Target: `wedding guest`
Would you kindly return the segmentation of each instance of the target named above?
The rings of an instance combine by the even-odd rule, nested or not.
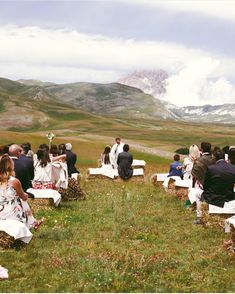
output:
[[[21,147],[23,151],[23,153],[26,157],[33,158],[34,153],[31,149],[31,144],[29,142],[21,144]]]
[[[196,161],[196,159],[200,157],[200,151],[198,146],[196,145],[191,145],[189,149],[189,156],[184,159],[183,164],[183,168],[184,172],[183,179],[186,180],[188,179],[192,179],[192,174],[191,174],[194,162]]]
[[[205,175],[205,178],[203,188],[201,195],[202,196],[198,195],[196,203],[197,205],[197,218],[194,222],[194,224],[201,224],[201,218],[202,214],[201,207],[201,202],[206,202],[209,204],[221,207],[223,207],[225,203],[231,201],[235,200],[234,188],[235,180],[235,167],[233,164],[225,162],[225,155],[222,150],[218,150],[213,153],[213,157],[215,160],[215,164],[209,165]]]
[[[225,155],[222,150],[218,150],[212,154],[215,159],[216,163],[215,164],[208,166],[203,187],[204,191],[202,195],[202,199],[208,203],[214,205],[218,206],[223,207],[225,202],[229,202],[230,201],[235,200],[234,190],[235,178],[235,166],[225,161]]]
[[[29,206],[27,202],[28,194],[23,191],[20,181],[14,177],[14,161],[10,158],[8,154],[3,154],[0,159],[0,208],[1,206],[0,213],[0,220],[17,220],[25,224],[29,229],[31,228],[38,229],[42,223],[44,219],[36,220],[33,216]]]
[[[72,145],[71,143],[67,143],[65,144],[66,152],[65,150],[67,164],[68,170],[68,174],[70,178],[73,173],[80,173],[77,169],[75,165],[76,165],[77,160],[77,156],[72,150]]]
[[[231,164],[235,165],[235,147],[231,146],[229,149],[228,154],[228,160]]]
[[[174,161],[175,162],[171,163],[169,171],[168,177],[174,176],[178,176],[182,178],[183,176],[183,165],[179,162],[180,160],[180,156],[179,154],[175,154],[174,157]]]
[[[50,154],[54,157],[59,155],[59,151],[57,145],[53,144],[52,143],[50,150]]]
[[[66,146],[63,142],[61,145],[60,143],[58,147],[59,151],[59,155],[66,154]]]
[[[52,163],[55,161],[63,160],[67,159],[65,154],[50,158],[48,151],[44,149],[39,149],[36,154],[37,156],[34,160],[34,173],[35,175],[33,181],[33,188],[38,189],[42,188],[55,189],[55,181],[53,176]]]
[[[114,168],[117,168],[117,163],[118,155],[125,150],[123,150],[124,145],[121,141],[121,138],[117,137],[115,140],[116,143],[112,146],[110,154],[111,165],[112,164]]]
[[[133,162],[133,158],[132,154],[129,153],[129,146],[128,144],[124,144],[123,148],[123,152],[119,153],[117,160],[118,168],[118,173],[120,177],[124,180],[127,180],[132,177],[133,173],[132,162]]]
[[[24,155],[22,155],[22,149],[19,145],[15,144],[12,144],[9,148],[9,154],[11,158],[12,158],[14,162],[15,176],[20,180],[23,190],[26,191],[27,189],[32,187],[31,181],[33,178],[33,171],[32,160],[31,162],[29,158],[24,157]]]
[[[228,155],[230,147],[227,145],[222,148],[223,152],[224,150],[225,156],[225,160],[228,161]]]
[[[34,173],[33,158],[30,156],[28,156],[30,150],[30,144],[28,143],[24,143],[26,144],[21,144],[22,151],[19,157],[19,160],[23,160],[27,170],[28,170],[30,179],[30,181],[32,181],[34,177]]]
[[[198,185],[202,185],[204,184],[205,176],[208,166],[214,163],[215,162],[213,158],[212,160],[211,149],[211,144],[208,142],[202,142],[201,145],[201,149],[202,155],[198,158],[196,160],[193,166],[192,173],[192,174],[194,178],[196,182],[197,180]]]
[[[3,146],[3,152],[2,150],[3,154],[7,154],[8,153],[9,155],[9,147],[15,143],[11,143]]]
[[[50,149],[48,145],[44,143],[42,144],[40,144],[39,149],[46,150],[48,152],[49,152],[49,148]]]

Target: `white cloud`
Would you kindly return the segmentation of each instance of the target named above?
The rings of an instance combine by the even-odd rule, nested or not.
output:
[[[234,89],[232,84],[226,80],[230,78],[235,78],[235,60],[200,50],[173,43],[126,40],[118,38],[110,38],[102,36],[81,34],[77,31],[44,29],[37,27],[18,27],[6,26],[0,28],[0,76],[16,79],[27,78],[40,79],[44,81],[65,82],[83,81],[98,82],[112,82],[137,69],[164,69],[171,75],[167,100],[183,105],[195,103],[199,104],[216,101],[234,101]],[[220,97],[223,92],[226,97]]]
[[[190,105],[218,104],[229,103],[235,103],[235,87],[228,81],[223,77],[215,79],[211,79],[212,74],[219,66],[219,61],[211,58],[202,58],[202,59],[194,61],[190,63],[176,75],[171,76],[168,80],[167,93],[165,99],[170,102],[181,106]]]
[[[161,0],[135,0],[135,3],[143,5],[148,5],[152,7],[161,8],[165,9],[172,12],[181,12],[186,13],[184,12],[196,13],[207,16],[215,18],[235,22],[235,1],[231,0],[188,0],[169,0],[165,1]],[[128,2],[133,3],[133,0]]]

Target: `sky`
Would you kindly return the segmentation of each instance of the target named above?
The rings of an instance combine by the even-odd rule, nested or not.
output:
[[[86,81],[105,83],[114,82],[136,70],[165,70],[169,76],[167,83],[167,92],[164,99],[179,106],[212,104],[235,103],[235,0],[183,0],[166,1],[151,0],[61,1],[6,1],[0,0],[0,76],[15,80],[20,79],[36,79],[61,83]]]

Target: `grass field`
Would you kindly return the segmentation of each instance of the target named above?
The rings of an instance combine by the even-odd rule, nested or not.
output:
[[[9,269],[9,279],[0,282],[0,292],[235,292],[235,256],[222,249],[223,240],[228,238],[221,229],[207,229],[191,225],[195,215],[183,207],[184,203],[166,193],[160,188],[153,187],[150,183],[150,175],[156,172],[167,172],[170,160],[132,149],[135,158],[147,160],[147,179],[145,183],[114,183],[110,181],[82,181],[82,185],[87,194],[87,199],[83,201],[64,203],[58,208],[50,211],[39,211],[36,216],[46,218],[46,222],[35,235],[30,244],[19,250],[13,249],[0,252],[0,264]],[[206,131],[203,125],[187,125],[183,123],[159,122],[154,125],[149,121],[127,121],[123,124],[118,120],[112,121],[112,127],[108,127],[105,120],[99,124],[95,118],[93,122],[82,120],[76,126],[72,120],[63,123],[59,121],[60,129],[58,126],[52,131],[56,133],[55,143],[72,142],[75,151],[78,155],[78,165],[84,177],[88,166],[95,167],[99,156],[106,144],[110,144],[110,138],[118,136],[131,140],[149,147],[155,147],[169,151],[208,139],[215,145],[234,145],[235,130],[233,126],[207,126]],[[50,130],[44,129],[33,132],[1,132],[1,144],[13,142],[20,143],[30,141],[35,151],[40,143],[47,142],[46,133]],[[96,134],[106,136],[104,140],[97,139]]]
[[[182,207],[184,203],[166,193],[160,188],[153,187],[148,180],[145,184],[131,182],[124,184],[105,180],[83,182],[83,187],[87,193],[87,199],[83,201],[64,203],[58,208],[51,211],[39,211],[37,217],[46,217],[46,222],[35,235],[30,244],[18,251],[13,249],[0,252],[1,264],[9,269],[10,280],[1,281],[0,286],[1,292],[235,292],[234,278],[235,270],[234,264],[235,258],[223,249],[222,244],[226,236],[221,229],[205,229],[199,226],[192,226],[194,214]],[[82,169],[83,175],[86,170]]]

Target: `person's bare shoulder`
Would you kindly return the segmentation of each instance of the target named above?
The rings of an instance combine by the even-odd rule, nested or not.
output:
[[[20,181],[16,178],[12,178],[11,177],[10,182],[12,186],[12,187],[16,189],[21,187],[21,185]]]

